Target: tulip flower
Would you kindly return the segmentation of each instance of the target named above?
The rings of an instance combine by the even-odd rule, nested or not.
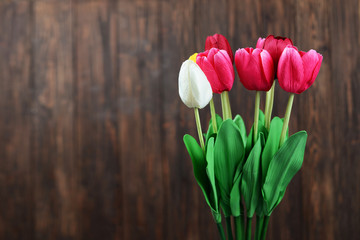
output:
[[[289,38],[281,37],[275,37],[272,35],[270,35],[266,38],[259,38],[256,45],[257,48],[262,48],[268,51],[270,54],[273,60],[274,64],[275,75],[277,75],[276,71],[277,71],[278,62],[281,54],[284,48],[288,45],[293,45],[293,41]],[[275,83],[274,81],[272,88],[266,94],[265,115],[265,126],[269,131],[270,125],[271,115],[273,106],[274,98]]]
[[[203,108],[209,103],[212,98],[212,90],[211,86],[206,77],[204,73],[196,63],[192,60],[188,59],[182,65],[179,74],[178,85],[179,83],[179,93],[180,97],[184,104],[190,108],[194,108],[195,117],[200,144],[203,151],[205,150],[199,113],[199,109]]]
[[[278,71],[278,75],[279,85],[286,91],[291,93],[289,97],[284,119],[284,122],[280,138],[279,147],[284,143],[286,133],[288,126],[295,93],[300,94],[311,86],[315,80],[319,72],[323,57],[314,50],[307,51],[309,52],[298,51],[296,47],[290,46],[286,46],[281,55],[279,60]]]
[[[240,80],[245,87],[249,90],[256,90],[255,104],[254,125],[254,143],[256,142],[258,135],[258,121],[260,102],[260,91],[267,91],[271,88],[274,81],[274,70],[273,61],[270,55],[266,50],[258,48],[255,49],[251,48],[244,48],[236,51],[235,58],[235,63]]]
[[[234,59],[232,50],[228,41],[223,35],[219,34],[215,34],[212,36],[208,36],[206,40],[205,46],[205,50],[209,50],[212,48],[216,48],[221,50],[225,50],[228,54],[231,60],[231,62],[234,62]]]
[[[224,119],[232,118],[230,104],[228,95],[228,91],[232,88],[234,80],[234,71],[232,63],[230,58],[228,54],[225,50],[220,50],[216,48],[211,48],[211,49],[201,53],[197,54],[196,62],[204,72],[211,85],[213,93],[221,93],[221,99]]]
[[[225,50],[220,50],[216,48],[211,48],[211,49],[201,53],[197,54],[196,62],[200,67],[203,71],[207,77],[211,85],[212,89],[214,93],[221,93],[224,91],[228,91],[232,88],[234,80],[234,72],[233,68],[232,63],[228,54]]]
[[[274,35],[269,35],[269,36],[264,39],[265,38],[259,38],[256,47],[258,48],[262,48],[268,51],[273,59],[275,70],[276,71],[279,59],[282,53],[282,52],[287,45],[293,45],[293,41],[289,38],[281,37],[280,36],[274,37]]]
[[[204,73],[196,63],[191,60],[186,60],[182,65],[179,74],[178,85],[179,83],[179,94],[181,99],[187,107],[192,108],[197,108],[201,109],[205,107],[209,103],[212,98],[212,91],[211,86]]]
[[[249,90],[264,91],[268,91],[271,87],[273,83],[274,79],[274,70],[273,61],[270,55],[266,50],[257,48],[256,49],[250,48],[243,48],[236,51],[235,56],[235,65],[242,84]]]
[[[313,50],[307,52],[299,51],[293,46],[287,46],[284,50],[279,60],[278,71],[278,75],[279,85],[286,91],[292,93],[300,94],[311,86],[315,80],[320,69],[321,64],[323,59],[322,55]]]

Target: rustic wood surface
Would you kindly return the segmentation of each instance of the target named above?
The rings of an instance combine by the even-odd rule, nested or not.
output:
[[[191,162],[182,141],[184,133],[196,134],[193,112],[182,104],[178,96],[177,78],[181,63],[194,51],[202,51],[206,36],[219,32],[226,36],[234,50],[240,47],[255,46],[258,37],[273,34],[291,37],[299,48],[304,50],[317,49],[324,57],[320,73],[314,85],[306,92],[296,97],[291,119],[290,132],[306,129],[309,134],[305,159],[302,169],[292,181],[283,200],[271,216],[268,237],[273,240],[313,240],[358,239],[360,235],[360,121],[360,3],[356,0],[169,0],[0,0],[0,239],[64,239],[120,239],[124,240],[137,239],[218,239],[217,231],[199,188],[193,176]],[[230,94],[233,112],[242,114],[249,129],[253,114],[254,93],[244,90],[237,78]],[[283,116],[288,95],[277,86],[275,99],[274,114]],[[209,111],[201,111],[203,125],[209,120]],[[215,104],[220,111],[218,97]]]

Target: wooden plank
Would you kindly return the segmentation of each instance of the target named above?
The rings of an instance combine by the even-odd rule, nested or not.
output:
[[[34,137],[32,160],[34,167],[33,173],[35,181],[34,194],[34,207],[36,239],[42,239],[75,238],[78,230],[78,226],[76,198],[76,164],[74,156],[73,125],[74,108],[73,101],[72,49],[71,32],[72,17],[70,0],[59,2],[34,1],[34,15],[35,19],[33,28],[35,36],[33,41],[34,57],[34,79],[35,93],[34,97],[35,105],[35,114],[33,120],[33,139]]]
[[[81,227],[79,233],[82,239],[123,239],[121,226],[122,218],[122,183],[119,160],[121,144],[118,135],[118,95],[119,88],[117,64],[117,53],[116,30],[114,22],[116,3],[112,1],[80,1],[74,3],[74,19],[73,34],[75,91],[75,132],[76,158],[78,162],[78,199],[79,223]]]
[[[327,107],[332,104],[331,92],[333,92],[333,85],[328,83],[331,75],[330,60],[331,56],[329,50],[326,46],[330,44],[329,27],[329,18],[328,7],[326,1],[320,1],[316,2],[308,1],[302,1],[297,3],[296,28],[297,31],[295,41],[300,50],[307,51],[313,48],[322,54],[324,58],[319,75],[312,87],[302,94],[296,97],[296,101],[295,108],[299,110],[295,111],[298,129],[306,129],[309,134],[307,145],[307,149],[301,173],[301,183],[294,188],[302,188],[300,192],[293,189],[291,194],[286,201],[292,201],[297,198],[302,206],[293,206],[292,209],[296,208],[302,211],[297,211],[295,218],[300,220],[292,227],[291,232],[297,231],[301,225],[301,239],[334,239],[334,232],[333,219],[326,215],[332,215],[334,211],[334,194],[332,174],[332,166],[337,160],[326,150],[334,147],[334,141],[333,136],[329,135],[325,137],[326,133],[332,133],[332,121],[336,114]]]
[[[360,167],[356,151],[359,145],[359,80],[359,3],[353,0],[309,1],[242,0],[199,1],[91,0],[19,0],[0,2],[0,67],[0,231],[0,239],[218,239],[218,234],[210,212],[193,175],[191,162],[182,141],[183,134],[189,133],[197,138],[193,111],[184,106],[178,96],[177,78],[181,63],[194,52],[203,50],[206,36],[219,32],[228,38],[234,52],[240,47],[255,46],[257,38],[271,34],[291,37],[301,50],[317,49],[324,57],[322,68],[314,85],[303,94],[296,96],[291,120],[290,133],[303,129],[307,130],[309,134],[305,160],[301,171],[290,184],[283,201],[274,212],[270,221],[268,239],[356,239],[360,234],[359,184],[360,180]],[[244,117],[248,130],[253,120],[254,93],[245,90],[237,76],[230,96],[234,114],[239,113]],[[288,94],[277,86],[273,114],[283,116]],[[204,131],[209,119],[209,110],[200,111]],[[216,106],[220,113],[220,99],[215,96]]]
[[[33,206],[34,202],[33,197],[33,184],[32,165],[30,155],[31,116],[34,112],[32,94],[33,89],[31,75],[32,69],[31,60],[32,56],[31,41],[32,32],[31,29],[32,19],[31,6],[29,1],[14,2],[6,1],[1,1],[0,6],[0,47],[0,158],[0,239],[33,239],[34,235]]]
[[[328,168],[333,171],[327,177],[326,181],[332,180],[333,186],[325,188],[327,192],[334,191],[332,200],[330,200],[334,207],[334,211],[330,213],[329,220],[333,225],[334,239],[347,238],[357,238],[360,234],[360,228],[357,226],[360,221],[360,206],[359,208],[360,196],[359,186],[360,180],[360,163],[358,154],[360,145],[360,111],[360,98],[358,93],[360,89],[359,81],[360,77],[360,49],[360,38],[359,34],[360,24],[360,5],[359,1],[342,1],[335,0],[324,3],[328,9],[329,23],[329,42],[324,47],[328,49],[330,56],[329,66],[331,73],[323,84],[331,84],[332,90],[329,94],[327,100],[332,99],[331,104],[323,107],[333,111],[333,121],[329,123],[331,129],[330,133],[334,140],[332,151],[324,150],[332,159],[332,163],[328,163],[329,159],[327,159]],[[321,119],[327,118],[323,113]]]
[[[124,206],[122,214],[124,227],[124,239],[166,239],[163,232],[166,221],[163,214],[163,210],[166,206],[163,199],[162,153],[163,146],[160,133],[162,108],[163,103],[161,97],[163,89],[160,84],[161,70],[161,62],[167,60],[161,58],[161,26],[158,25],[161,19],[160,2],[141,1],[134,3],[128,1],[118,5],[117,34],[119,46],[117,50],[119,75],[117,80],[120,86],[118,93],[119,112],[118,119],[119,123],[120,153],[123,190],[123,202]]]

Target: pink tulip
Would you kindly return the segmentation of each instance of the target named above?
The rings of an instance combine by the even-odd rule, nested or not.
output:
[[[235,56],[235,64],[240,80],[244,86],[247,90],[266,91],[270,90],[274,80],[274,68],[273,61],[270,55],[266,50],[258,48],[255,49],[251,48],[243,48],[236,51]]]
[[[293,46],[286,46],[280,58],[277,72],[279,84],[284,90],[288,92],[300,94],[311,86],[315,80],[318,74],[322,62],[323,56],[315,51],[316,50],[311,50],[307,52],[299,51]]]
[[[293,41],[289,38],[281,37],[280,36],[274,37],[274,35],[269,35],[269,36],[264,39],[265,38],[260,38],[258,39],[256,47],[258,48],[262,48],[268,51],[273,59],[275,70],[277,69],[278,62],[284,48],[288,45],[293,45]]]
[[[225,50],[220,50],[216,48],[211,48],[211,49],[201,53],[197,54],[196,62],[200,67],[205,74],[211,86],[214,93],[221,93],[224,91],[228,91],[232,88],[234,80],[234,71],[232,63],[230,58],[228,54]]]
[[[205,46],[205,50],[209,50],[212,48],[217,48],[221,50],[225,50],[228,54],[230,58],[232,63],[234,62],[234,59],[232,50],[228,41],[223,35],[219,34],[215,34],[212,36],[208,36],[206,40]]]

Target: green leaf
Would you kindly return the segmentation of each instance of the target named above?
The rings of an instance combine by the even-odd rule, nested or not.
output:
[[[225,216],[231,216],[230,201],[230,193],[232,189],[235,176],[237,170],[242,164],[244,157],[244,145],[239,131],[237,127],[230,118],[222,123],[217,136],[214,149],[215,165],[215,176],[218,183],[220,193],[221,205],[224,211]]]
[[[231,212],[234,217],[237,217],[241,215],[239,214],[242,214],[240,206],[241,202],[241,197],[240,186],[242,175],[242,173],[236,175],[234,181],[234,183],[232,189],[230,193],[230,206]]]
[[[289,135],[289,127],[288,127],[285,137],[285,141],[288,139]],[[284,118],[281,118],[282,122],[284,122]]]
[[[205,143],[207,146],[207,143],[210,137],[214,135],[215,134],[213,130],[212,121],[212,117],[209,122],[208,129],[207,133],[205,135],[204,133],[205,139]],[[216,115],[216,119],[217,129],[219,130],[220,127],[223,121],[223,120],[217,113]]]
[[[211,183],[208,177],[206,167],[207,169],[207,164],[203,150],[201,148],[195,139],[191,136],[187,134],[183,136],[183,140],[187,149],[193,164],[193,169],[195,177],[195,178],[203,193],[206,201],[209,206],[215,212],[217,209],[213,207],[217,205],[211,200],[215,200],[214,199],[211,195],[212,189]]]
[[[247,211],[247,217],[253,217],[259,201],[261,193],[261,189],[260,160],[262,148],[261,144],[263,140],[260,139],[264,138],[262,133],[260,133],[260,136],[256,143],[252,149],[244,165],[243,169],[241,185],[241,195],[243,196]]]
[[[263,123],[261,124],[264,125],[265,125],[265,117],[263,112],[260,108],[259,111],[259,122]]]
[[[215,178],[215,170],[214,149],[214,139],[212,136],[209,140],[208,146],[206,154],[207,167],[206,168],[207,175],[211,185],[212,191],[210,197],[211,200],[214,218],[217,223],[221,222],[221,215],[219,209],[218,196]]]
[[[234,121],[235,124],[238,128],[240,132],[242,139],[242,140],[244,144],[246,143],[246,139],[247,137],[245,124],[241,116],[240,115],[236,115],[236,116],[233,121]]]
[[[301,131],[288,138],[288,139],[282,146],[274,156],[270,163],[262,190],[262,194],[264,199],[264,210],[266,215],[270,216],[275,207],[279,204],[285,194],[286,188],[294,176],[300,169],[303,161],[305,148],[307,138],[307,134],[305,131]]]
[[[266,182],[265,181],[266,174],[271,160],[279,148],[279,144],[281,132],[282,130],[283,122],[280,118],[276,117],[274,117],[271,122],[270,127],[270,129],[266,143],[263,150],[262,157],[261,166],[262,164],[262,183]]]
[[[254,145],[253,140],[254,135],[253,131],[254,126],[252,126],[252,127],[249,134],[247,138],[245,150],[245,156],[247,157],[250,153],[250,152]],[[262,133],[264,137],[264,141],[266,141],[268,134],[268,132],[264,125],[262,121],[261,122],[259,117],[258,128],[258,140],[261,132]]]

